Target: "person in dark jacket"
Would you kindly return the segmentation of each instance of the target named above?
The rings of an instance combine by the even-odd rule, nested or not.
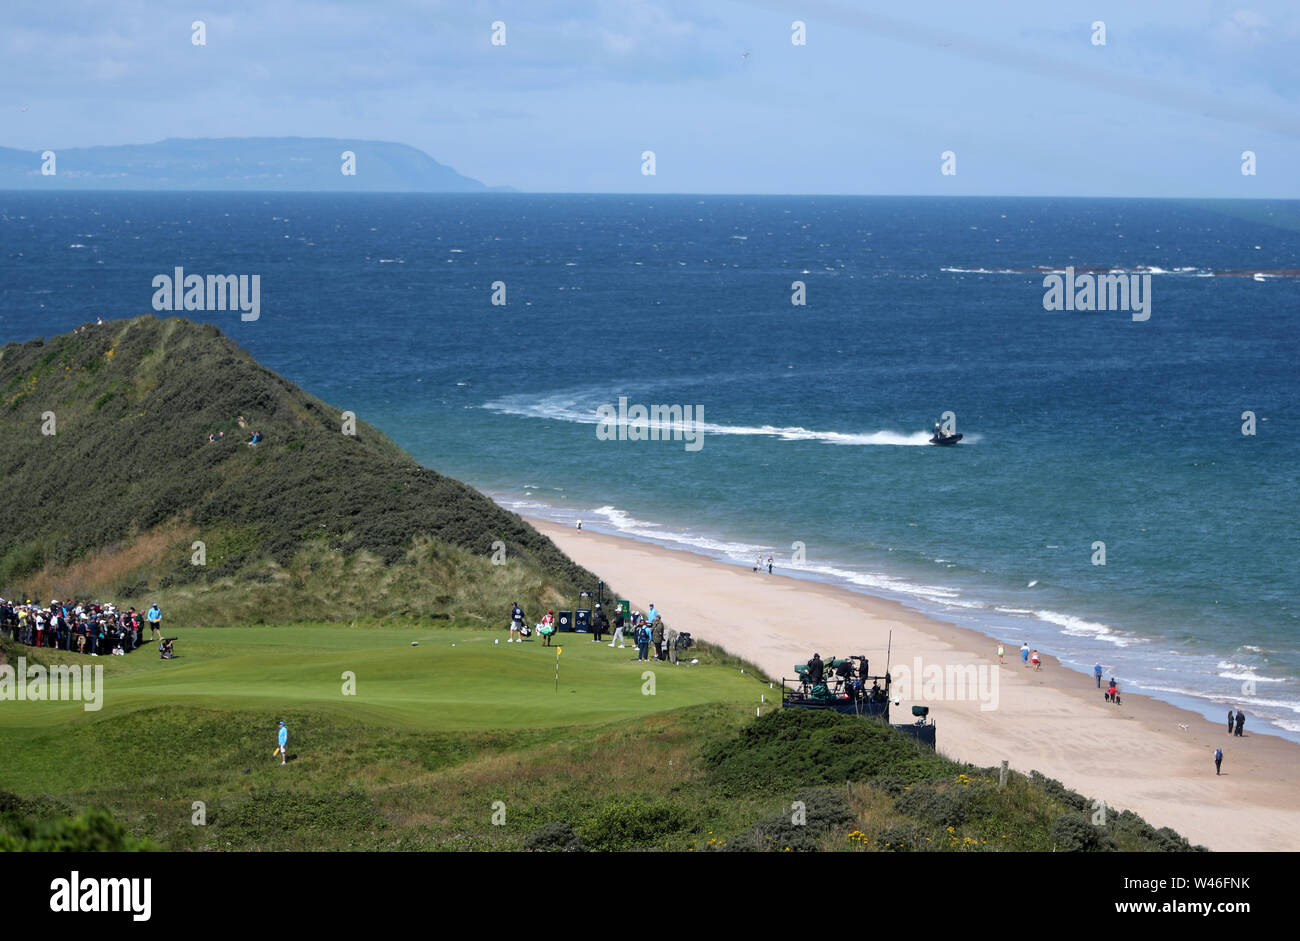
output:
[[[652,626],[651,632],[655,655],[658,660],[665,660],[664,642],[665,630],[662,620],[660,618],[656,618]]]
[[[1240,737],[1243,735],[1243,730],[1245,719],[1245,715],[1243,711],[1239,709],[1237,712],[1235,723],[1235,736]]]
[[[815,686],[823,683],[824,671],[823,662],[818,653],[814,653],[813,658],[807,663],[808,671],[808,678],[811,685]]]
[[[619,647],[625,647],[623,630],[625,622],[621,606],[616,611],[614,622],[614,634],[608,646],[612,648],[617,643]]]
[[[593,622],[593,642],[600,642],[603,634],[607,633],[609,629],[609,622],[599,604],[596,607]]]

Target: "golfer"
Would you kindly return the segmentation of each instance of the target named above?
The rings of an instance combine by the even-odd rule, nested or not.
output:
[[[278,750],[282,760],[282,765],[287,764],[287,751],[288,733],[287,728],[283,720],[280,720],[278,724]]]
[[[161,638],[161,628],[162,614],[159,607],[155,601],[147,611],[146,618],[149,624],[152,634],[152,639],[157,640]]]

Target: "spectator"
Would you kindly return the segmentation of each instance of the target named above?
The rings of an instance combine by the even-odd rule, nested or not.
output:
[[[142,642],[140,614],[133,607],[124,613],[111,604],[91,604],[68,599],[62,602],[53,599],[47,608],[28,602],[20,605],[0,599],[0,630],[9,632],[16,643],[96,656],[121,655],[138,648]],[[161,613],[156,604],[151,609],[157,612],[156,630],[161,630]]]

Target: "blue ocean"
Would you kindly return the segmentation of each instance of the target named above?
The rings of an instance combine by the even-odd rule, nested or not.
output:
[[[825,580],[896,600],[1018,647],[1023,640],[1085,672],[1098,658],[1123,685],[1220,718],[1226,703],[1245,707],[1253,727],[1300,740],[1300,539],[1294,518],[1300,292],[1300,202],[898,198],[0,193],[0,342],[59,334],[85,322],[151,313],[156,274],[259,274],[260,317],[245,322],[237,311],[181,312],[218,325],[270,369],[382,429],[423,463],[473,484],[513,510],[634,536],[745,565],[772,554],[778,572]],[[1149,277],[1149,320],[1125,311],[1044,310],[1045,275],[1066,268]],[[596,409],[623,399],[632,404],[698,408],[702,446],[689,450],[681,440],[601,440]],[[953,448],[929,446],[929,427],[947,411],[964,440]],[[791,303],[799,281],[807,304]]]

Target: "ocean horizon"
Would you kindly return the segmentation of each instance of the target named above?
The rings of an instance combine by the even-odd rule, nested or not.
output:
[[[7,274],[0,289],[0,336],[8,343],[153,311],[154,277],[173,272],[260,276],[260,316],[248,322],[236,311],[156,311],[217,324],[267,367],[382,430],[426,465],[475,486],[513,511],[680,548],[743,565],[772,556],[775,570],[885,597],[1017,647],[1023,641],[1085,673],[1098,659],[1122,686],[1220,719],[1224,704],[1245,708],[1251,729],[1300,741],[1300,619],[1294,603],[1300,541],[1285,515],[1297,465],[1294,345],[1300,310],[1300,201],[891,197],[212,194],[0,193],[0,241]],[[698,449],[680,440],[603,440],[598,410],[620,404],[700,409]],[[1047,279],[1116,274],[1142,291],[1147,310],[1046,310]],[[929,446],[930,427],[947,412],[964,440],[952,449]]]

